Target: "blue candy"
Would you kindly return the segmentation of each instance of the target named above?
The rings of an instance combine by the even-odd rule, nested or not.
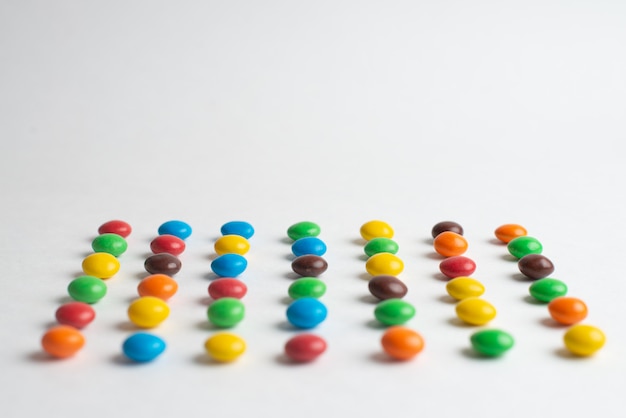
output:
[[[192,229],[190,225],[182,221],[176,220],[171,220],[162,224],[158,229],[158,235],[173,235],[183,240],[184,240],[190,236],[192,232]]]
[[[217,276],[224,277],[236,277],[245,271],[247,264],[246,258],[236,253],[226,253],[214,259],[211,264],[211,269]]]
[[[222,235],[238,235],[243,237],[247,239],[251,238],[254,234],[254,229],[251,224],[243,221],[233,221],[223,224],[220,231]]]
[[[125,340],[122,347],[123,353],[130,359],[136,362],[148,362],[153,360],[159,356],[166,348],[166,344],[160,337],[147,333],[139,332],[132,335]]]
[[[297,328],[307,329],[314,328],[326,319],[327,315],[327,309],[325,305],[317,299],[310,297],[303,297],[292,302],[287,309],[286,314],[288,321]]]
[[[298,239],[293,243],[291,248],[293,253],[297,257],[304,255],[312,255],[321,256],[325,254],[327,249],[326,244],[320,239],[316,237],[305,237]]]

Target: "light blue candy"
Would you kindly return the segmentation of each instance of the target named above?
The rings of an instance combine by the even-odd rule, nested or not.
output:
[[[322,302],[317,299],[310,297],[303,297],[292,302],[287,309],[286,314],[288,321],[297,328],[306,329],[314,328],[326,319],[327,315],[327,308]]]
[[[192,229],[190,225],[182,221],[176,220],[171,220],[162,224],[158,229],[158,235],[173,235],[183,240],[184,240],[190,236],[192,232]]]
[[[245,271],[247,264],[247,260],[241,255],[233,253],[228,253],[217,257],[212,261],[211,266],[212,271],[218,276],[223,277],[236,277]]]
[[[159,337],[149,333],[140,332],[132,335],[125,340],[122,347],[123,353],[130,359],[136,362],[148,362],[153,360],[163,353],[166,347],[166,343]]]
[[[303,255],[312,255],[321,256],[326,253],[327,247],[325,243],[320,239],[316,237],[304,237],[297,240],[293,243],[291,248],[293,253],[296,257]]]
[[[254,234],[254,229],[251,224],[244,221],[233,221],[225,223],[220,230],[222,235],[238,235],[243,237],[247,239],[251,238]]]

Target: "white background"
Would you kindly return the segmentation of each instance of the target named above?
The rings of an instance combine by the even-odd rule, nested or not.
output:
[[[624,316],[624,151],[626,103],[626,3],[617,0],[571,1],[157,1],[4,1],[0,1],[0,400],[3,417],[270,416],[480,416],[484,417],[575,416],[623,417],[626,376]],[[118,217],[134,225],[120,273],[108,281],[109,295],[95,306],[98,318],[84,332],[88,344],[74,359],[53,362],[40,351],[39,338],[54,322],[54,310],[67,299],[66,286],[77,274],[101,223]],[[145,272],[142,265],[159,224],[170,219],[184,219],[194,228],[177,277],[181,289],[171,302],[171,317],[154,331],[168,342],[167,351],[153,364],[130,365],[121,357],[121,342],[134,331],[124,312]],[[544,252],[556,265],[555,275],[590,306],[587,322],[605,330],[607,345],[594,358],[574,359],[562,349],[563,328],[549,322],[546,306],[532,303],[514,262],[494,240],[493,229],[506,222],[520,223],[544,244]],[[409,295],[418,312],[408,325],[423,334],[427,345],[418,358],[406,363],[388,362],[378,343],[383,331],[373,320],[374,304],[368,293],[359,226],[370,219],[386,219],[395,229]],[[282,344],[296,332],[285,325],[286,294],[292,279],[286,227],[303,219],[319,222],[327,248],[328,319],[315,331],[327,339],[329,350],[314,364],[295,366],[282,361]],[[205,319],[213,244],[223,222],[246,219],[257,228],[248,253],[246,319],[233,330],[247,340],[248,352],[235,364],[217,365],[207,359],[202,344],[214,331]],[[499,315],[490,325],[508,330],[517,338],[515,348],[498,360],[476,359],[469,348],[469,336],[476,328],[458,325],[429,237],[432,226],[443,219],[463,224],[476,271]]]

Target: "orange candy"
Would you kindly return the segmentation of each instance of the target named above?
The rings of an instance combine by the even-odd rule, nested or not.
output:
[[[465,253],[468,247],[468,241],[461,235],[451,231],[444,231],[435,237],[433,243],[435,251],[445,257],[457,256]]]
[[[527,236],[527,230],[523,226],[516,224],[505,224],[498,227],[495,231],[495,235],[497,239],[505,243],[507,243],[516,238],[520,236]]]
[[[414,357],[421,352],[424,346],[424,341],[421,335],[414,330],[401,326],[392,326],[386,330],[382,337],[381,342],[384,351],[390,356],[399,360],[408,360]]]
[[[59,325],[48,330],[43,336],[41,342],[44,351],[53,356],[59,358],[65,358],[73,356],[77,352],[84,346],[85,340],[81,332],[71,326],[63,325]]]
[[[178,289],[178,283],[171,277],[164,274],[152,274],[152,275],[145,277],[139,284],[137,289],[139,296],[151,296],[159,298],[166,301],[176,293]]]
[[[580,299],[573,297],[562,296],[554,299],[548,304],[548,309],[551,316],[554,320],[562,324],[571,325],[579,322],[585,319],[588,313],[588,309],[585,303]]]

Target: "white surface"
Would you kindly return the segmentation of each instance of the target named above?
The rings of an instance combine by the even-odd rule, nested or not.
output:
[[[0,170],[1,178],[0,401],[3,417],[214,416],[378,416],[382,415],[516,417],[536,415],[623,417],[625,372],[623,315],[624,153],[626,102],[626,4],[619,1],[427,2],[423,1],[281,2],[107,2],[97,5],[80,2],[6,1],[0,3]],[[508,221],[520,223],[541,240],[561,279],[591,308],[587,321],[605,330],[609,342],[596,357],[580,360],[562,354],[562,329],[549,326],[546,308],[526,300],[528,283],[517,280],[517,267],[493,241],[493,229]],[[52,319],[100,224],[115,217],[129,221],[134,227],[119,275],[109,281],[109,295],[97,305],[97,320],[84,332],[88,343],[76,359],[48,362],[38,343]],[[160,223],[181,218],[193,226],[169,320],[155,332],[167,339],[168,350],[153,364],[136,366],[121,361],[120,344],[131,331],[124,312],[144,271],[143,260]],[[408,324],[424,335],[427,348],[412,362],[397,364],[385,361],[378,342],[383,330],[372,325],[374,305],[369,301],[358,229],[369,219],[384,219],[393,225],[406,268],[402,275],[419,314]],[[327,273],[329,318],[317,330],[328,340],[329,351],[314,364],[294,367],[279,360],[283,343],[294,333],[285,327],[286,291],[291,279],[286,227],[300,220],[316,220],[329,247]],[[512,331],[518,343],[504,358],[492,362],[474,358],[468,352],[470,328],[454,324],[454,305],[447,301],[430,240],[430,228],[440,220],[455,220],[464,226],[479,278],[499,313],[492,325]],[[205,321],[212,246],[224,221],[246,219],[256,227],[244,277],[249,286],[246,320],[234,330],[248,340],[249,350],[236,364],[218,366],[206,360],[202,342],[214,332]]]

